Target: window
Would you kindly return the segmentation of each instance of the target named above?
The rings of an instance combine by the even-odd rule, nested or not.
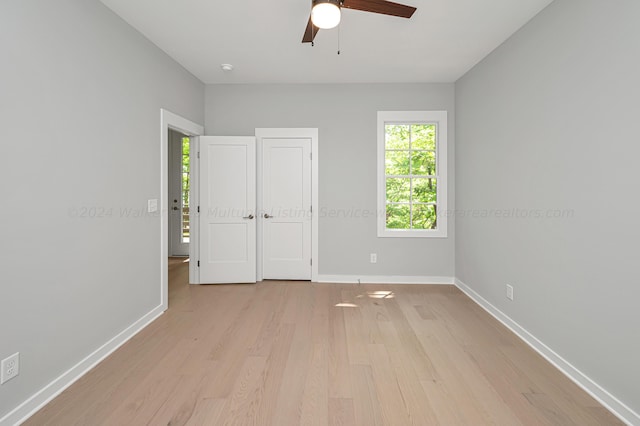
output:
[[[181,230],[181,237],[182,243],[189,243],[190,239],[190,213],[189,209],[190,177],[190,141],[189,137],[183,137],[181,141],[181,151],[182,155],[181,160],[181,199],[182,203]]]
[[[378,237],[447,237],[447,189],[446,185],[447,145],[447,111],[379,111],[378,119]]]

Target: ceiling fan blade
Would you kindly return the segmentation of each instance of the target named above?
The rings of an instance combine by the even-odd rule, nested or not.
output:
[[[311,18],[309,18],[309,20],[303,36],[302,43],[308,43],[313,42],[314,39],[320,29],[313,24],[311,20]]]
[[[342,7],[350,9],[376,13],[406,18],[410,18],[417,9],[414,7],[383,0],[345,0]]]

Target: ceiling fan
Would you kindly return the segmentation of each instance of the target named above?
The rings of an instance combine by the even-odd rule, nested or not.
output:
[[[312,11],[301,43],[312,43],[319,30],[333,28],[339,24],[341,13],[341,8],[351,9],[406,18],[410,18],[417,9],[414,7],[383,0],[312,0]]]

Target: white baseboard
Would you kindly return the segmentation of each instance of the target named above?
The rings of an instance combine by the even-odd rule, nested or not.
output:
[[[162,306],[158,306],[128,327],[78,363],[25,401],[0,419],[0,426],[18,425],[25,421],[99,363],[125,343],[150,323],[161,315],[164,311]]]
[[[430,276],[390,276],[368,275],[326,275],[320,274],[318,277],[317,282],[322,283],[350,283],[386,284],[433,284],[454,285],[454,277]]]
[[[634,411],[579,370],[516,322],[485,299],[462,281],[456,278],[455,285],[481,307],[513,332],[521,339],[575,383],[608,409],[622,421],[631,426],[640,426],[640,415]]]

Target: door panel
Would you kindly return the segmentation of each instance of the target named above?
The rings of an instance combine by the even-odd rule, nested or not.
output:
[[[256,222],[255,137],[217,137],[207,136],[200,139],[200,283],[240,283],[256,281]]]
[[[213,262],[247,262],[249,258],[246,244],[231,244],[226,246],[218,243],[221,241],[246,241],[250,232],[248,224],[245,223],[241,224],[209,224],[209,260]]]
[[[270,253],[271,259],[284,260],[304,260],[304,254],[303,239],[304,227],[302,223],[280,222],[276,219],[270,222],[268,229],[269,235],[267,239],[270,241]]]
[[[217,145],[208,147],[208,161],[210,177],[211,181],[219,184],[213,185],[209,185],[209,198],[211,203],[210,207],[214,209],[228,209],[230,214],[233,210],[246,210],[253,201],[247,199],[247,190],[249,167],[247,163],[249,147],[244,145]]]
[[[309,139],[263,139],[263,206],[264,210],[263,223],[263,278],[269,279],[311,280],[311,144]]]

